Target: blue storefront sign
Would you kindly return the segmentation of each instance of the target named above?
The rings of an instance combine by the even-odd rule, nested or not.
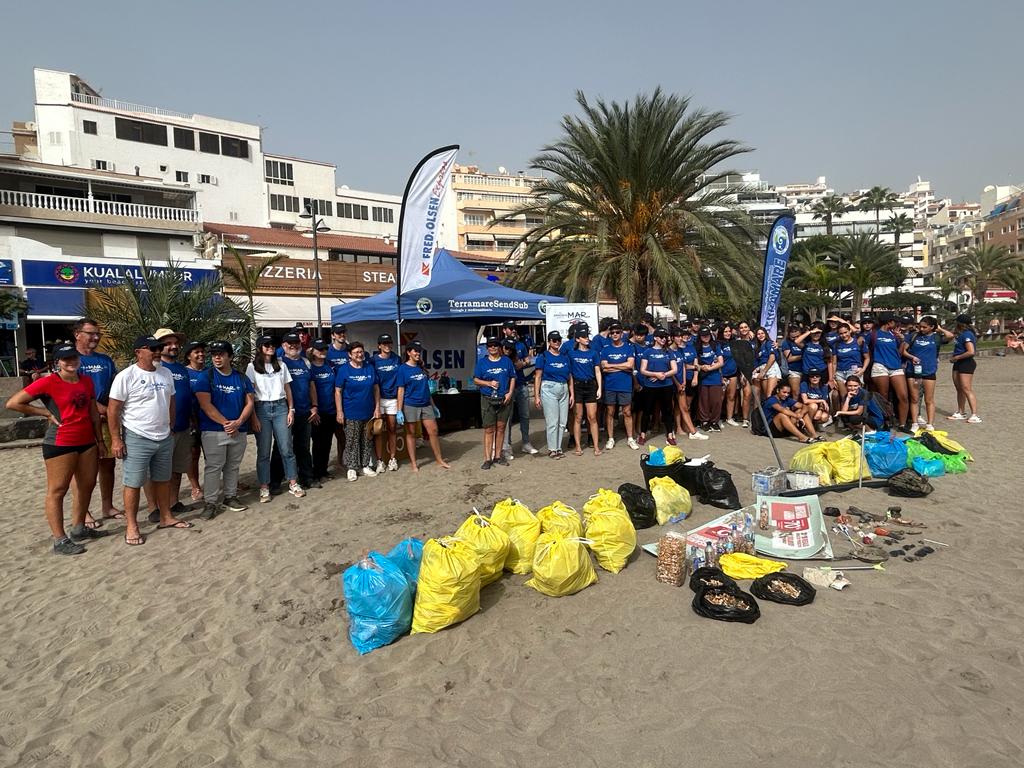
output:
[[[143,283],[142,269],[137,265],[123,265],[95,262],[23,260],[21,264],[23,285],[29,286],[80,288],[96,288],[123,285],[128,279],[138,283]],[[189,285],[202,280],[216,277],[216,270],[190,267],[179,267],[183,274],[185,283]],[[163,272],[168,267],[149,267],[156,272]],[[2,280],[3,274],[0,269],[0,285],[4,284]]]
[[[14,269],[14,263],[12,260],[4,259],[0,259],[0,286],[11,286],[16,284]]]

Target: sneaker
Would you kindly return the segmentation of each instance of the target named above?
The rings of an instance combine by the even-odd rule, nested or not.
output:
[[[369,477],[376,477],[377,473],[372,467],[368,466],[362,468],[362,475]]]
[[[930,423],[926,423],[923,428],[927,431],[934,431],[935,427],[931,424]]]
[[[347,471],[347,480],[352,483],[358,479],[358,473],[354,470],[351,469]]]
[[[726,423],[730,426],[736,427],[740,427],[741,423],[732,418],[728,418],[730,419],[726,419]]]
[[[605,450],[611,450],[615,447],[615,442],[614,438],[609,437],[605,445]]]
[[[699,431],[695,431],[694,433],[690,433],[687,437],[691,440],[709,440],[709,436]]]
[[[483,470],[490,470],[492,467],[492,461],[490,460],[485,460],[481,465],[480,469]]]
[[[718,422],[713,422],[707,425],[707,429],[712,432],[720,433],[722,431],[720,426]]]
[[[305,491],[298,482],[294,482],[289,484],[288,493],[297,498],[301,498],[306,495]]]
[[[269,488],[261,488],[259,492],[259,503],[269,503],[271,500],[271,493]]]
[[[503,466],[509,466],[508,456],[502,455],[495,459],[493,463]]]
[[[234,512],[240,512],[248,509],[247,505],[243,503],[235,496],[231,497],[226,497],[223,502],[223,507]]]
[[[823,421],[821,427],[827,427],[832,425],[834,420],[832,419],[834,418],[829,417],[824,423]]]
[[[207,501],[200,515],[201,518],[205,520],[211,520],[219,514],[222,510],[218,504]]]
[[[387,467],[383,461],[378,461],[376,468],[376,474],[383,474],[387,471]]]
[[[982,419],[977,414],[973,414],[968,418],[966,419],[967,423],[974,424],[982,423]]]
[[[510,447],[502,452],[501,456],[503,461],[498,463],[502,463],[505,465],[514,460],[514,455]]]
[[[922,416],[918,416],[916,420],[917,425],[919,425],[923,426],[927,424],[927,422],[926,418]]]
[[[627,438],[627,443],[630,449],[635,450],[639,450],[639,445],[637,441],[632,437]]]
[[[388,471],[397,471],[399,467],[398,463],[396,458],[391,458],[388,463],[387,468]]]
[[[666,442],[670,445],[677,445],[677,441],[674,435],[675,434],[670,434],[666,436]]]
[[[954,413],[947,417],[948,420],[966,420],[967,416],[959,411]]]
[[[92,529],[82,524],[82,526],[72,526],[68,532],[69,537],[76,543],[92,539],[105,538],[111,532],[98,529]]]
[[[524,443],[521,449],[524,454],[534,455],[540,452],[529,443]]]
[[[750,428],[750,424],[749,420],[745,419],[741,422],[740,426],[745,429],[749,429]]]
[[[66,537],[58,541],[54,541],[53,550],[54,554],[65,555],[76,555],[86,552],[86,548],[80,544],[74,542],[70,537]]]

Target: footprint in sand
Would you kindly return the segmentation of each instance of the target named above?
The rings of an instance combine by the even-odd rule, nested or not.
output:
[[[969,669],[959,670],[957,686],[974,692],[983,693],[988,693],[993,687],[987,676],[983,673],[977,670]]]

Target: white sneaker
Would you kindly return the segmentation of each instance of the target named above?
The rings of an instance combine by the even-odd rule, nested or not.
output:
[[[687,437],[691,440],[708,440],[709,436],[699,431],[695,431],[694,433],[690,433]]]
[[[741,422],[740,426],[743,428],[748,429],[750,428],[750,424],[749,420],[745,419]]]
[[[398,471],[399,467],[398,463],[396,458],[391,458],[388,463],[387,468],[388,471]]]
[[[382,474],[386,472],[387,468],[383,461],[378,461],[376,469],[376,474]]]
[[[529,443],[524,443],[521,449],[522,452],[526,454],[533,455],[537,454],[539,451]]]
[[[833,420],[830,416],[824,423],[823,421],[821,427],[827,427],[833,424]]]
[[[514,460],[514,456],[513,452],[510,447],[507,449],[503,450],[502,455],[508,462]]]
[[[917,425],[922,425],[922,426],[927,424],[927,422],[926,418],[922,416],[918,416],[916,420]]]
[[[736,427],[740,427],[741,425],[739,421],[738,423],[735,419],[731,418],[728,418],[730,419],[726,419],[726,423],[731,426]]]
[[[947,417],[948,420],[966,420],[967,416],[960,412],[956,412]]]
[[[270,492],[268,488],[261,488],[259,492],[259,503],[269,503],[271,500],[271,496]]]
[[[975,424],[982,423],[982,419],[977,414],[973,414],[968,418],[966,419],[967,423]]]
[[[611,450],[615,447],[615,442],[614,438],[609,437],[605,445],[605,450]]]
[[[628,446],[633,450],[639,450],[639,445],[633,437],[628,437],[627,442]]]
[[[375,477],[378,473],[371,467],[367,466],[362,468],[362,475],[369,477]]]
[[[294,482],[289,485],[288,493],[297,498],[301,498],[306,495],[305,491],[298,482]]]
[[[924,425],[924,429],[927,431],[934,431],[935,427],[932,424],[928,423]]]
[[[349,469],[347,472],[347,479],[349,482],[353,482],[357,480],[359,474],[355,470]]]

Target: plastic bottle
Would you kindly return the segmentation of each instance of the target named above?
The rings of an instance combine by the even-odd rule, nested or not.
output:
[[[744,547],[743,551],[747,554],[754,555],[754,534],[751,514],[747,513],[745,516],[743,532],[742,536],[743,536]]]
[[[759,509],[759,514],[758,525],[761,530],[768,530],[769,526],[769,509],[766,501],[763,501]]]
[[[709,567],[713,567],[717,565],[717,561],[715,548],[711,541],[707,541],[705,547],[704,564]]]

